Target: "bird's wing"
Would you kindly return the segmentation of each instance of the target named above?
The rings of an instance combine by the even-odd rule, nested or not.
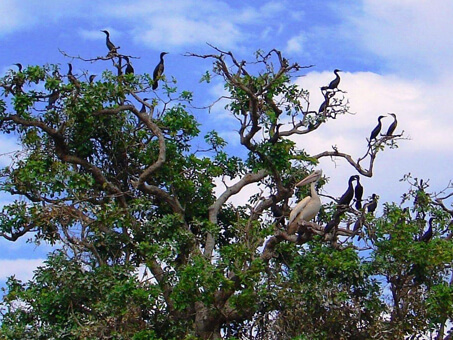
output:
[[[299,214],[306,206],[311,199],[311,196],[308,196],[306,197],[300,201],[290,213],[289,222],[289,224],[295,220]]]

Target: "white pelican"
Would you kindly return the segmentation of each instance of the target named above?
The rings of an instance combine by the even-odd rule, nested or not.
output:
[[[303,220],[308,221],[314,218],[318,213],[320,209],[321,205],[321,201],[316,191],[316,185],[317,181],[321,178],[322,174],[322,170],[317,170],[295,185],[301,187],[302,186],[311,183],[311,196],[308,196],[301,200],[291,212],[290,214],[289,221],[288,234],[293,234],[297,231],[298,227],[298,222]]]

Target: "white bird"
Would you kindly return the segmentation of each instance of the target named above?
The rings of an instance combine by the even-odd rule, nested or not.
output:
[[[317,215],[319,211],[321,206],[321,202],[320,198],[317,193],[316,189],[316,185],[317,181],[321,178],[322,174],[322,170],[316,170],[297,184],[295,185],[299,187],[311,183],[311,196],[307,196],[297,204],[295,208],[291,211],[289,219],[288,230],[288,234],[293,234],[297,231],[298,227],[298,222],[303,220],[308,221],[312,219]]]

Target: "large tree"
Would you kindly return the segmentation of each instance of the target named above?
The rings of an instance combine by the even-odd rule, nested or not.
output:
[[[351,173],[371,177],[376,156],[386,147],[395,147],[400,135],[381,134],[363,144],[364,154],[356,159],[336,146],[317,155],[308,154],[296,140],[310,139],[310,133],[348,112],[348,102],[338,84],[322,87],[323,103],[311,103],[309,93],[293,82],[308,68],[286,60],[279,51],[257,52],[253,62],[239,60],[231,53],[214,47],[210,55],[188,54],[193,58],[212,59],[214,67],[202,77],[209,85],[214,75],[223,78],[227,113],[236,118],[239,146],[233,155],[219,132],[212,131],[200,138],[200,125],[191,113],[192,92],[178,90],[173,82],[159,82],[161,96],[152,90],[154,79],[148,74],[124,74],[123,56],[112,48],[106,56],[84,61],[106,63],[106,71],[94,81],[87,76],[63,72],[58,65],[33,66],[9,72],[1,81],[0,121],[2,133],[17,136],[22,146],[10,165],[2,170],[1,191],[12,195],[12,203],[4,206],[0,218],[0,236],[13,242],[24,236],[55,245],[55,250],[29,283],[10,278],[3,301],[1,337],[14,339],[85,338],[102,339],[218,339],[222,337],[256,339],[326,338],[337,339],[394,338],[437,330],[440,337],[452,316],[452,291],[448,275],[453,258],[448,223],[453,214],[444,201],[449,194],[430,195],[424,182],[408,178],[411,188],[401,204],[386,204],[382,216],[376,219],[370,209],[371,201],[358,208],[327,199],[314,221],[296,221],[294,233],[287,230],[291,199],[310,195],[308,188],[295,188],[296,183],[313,171],[321,158],[342,158],[351,165]],[[249,185],[261,189],[243,205],[228,203]],[[430,216],[434,235],[431,240],[421,235]],[[215,186],[223,189],[216,195]]]

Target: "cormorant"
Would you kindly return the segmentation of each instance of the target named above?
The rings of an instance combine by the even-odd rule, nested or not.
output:
[[[94,75],[90,75],[89,78],[89,83],[93,83],[94,79],[96,76],[97,75],[92,74]]]
[[[110,35],[108,31],[106,30],[100,30],[106,34],[106,46],[108,47],[109,51],[109,52],[116,53],[117,51],[117,47],[112,43],[110,39]]]
[[[124,55],[124,59],[125,59],[127,64],[126,65],[125,74],[134,74],[134,70],[130,62],[129,57],[125,56]]]
[[[321,206],[321,202],[320,198],[317,194],[315,185],[322,176],[322,170],[317,170],[295,185],[298,186],[302,186],[311,183],[310,190],[311,188],[311,196],[308,196],[298,203],[294,209],[290,213],[288,227],[288,234],[293,234],[297,231],[298,227],[297,223],[302,220],[307,221],[311,220],[317,215],[319,211]]]
[[[341,197],[338,202],[338,205],[349,205],[354,195],[354,191],[352,183],[356,178],[358,176],[351,176],[348,181],[348,187],[346,191]]]
[[[328,107],[329,103],[330,97],[325,97],[325,99],[319,108],[318,114],[319,113],[324,113],[325,109]]]
[[[354,191],[355,193],[355,197],[356,201],[355,205],[356,209],[360,210],[362,207],[362,203],[363,187],[360,183],[360,178],[357,174],[355,177],[357,181],[356,186]]]
[[[162,52],[160,55],[160,61],[156,67],[155,68],[153,74],[153,87],[152,85],[153,90],[156,90],[158,87],[158,81],[159,79],[162,75],[164,71],[164,60],[163,58],[165,54],[168,54],[168,52]]]
[[[67,75],[69,80],[73,85],[78,86],[80,85],[79,81],[77,79],[72,73],[72,64],[70,63],[68,63],[69,68],[68,73]]]
[[[426,243],[430,241],[430,240],[433,236],[433,230],[432,223],[435,218],[431,217],[429,221],[429,227],[427,231],[420,237],[420,241],[426,242]]]
[[[376,210],[377,206],[377,195],[373,193],[371,198],[372,202],[368,205],[367,210],[368,213],[372,213]]]
[[[22,64],[18,63],[13,64],[16,65],[18,68],[18,72],[22,72],[23,67]]]
[[[381,119],[385,118],[385,116],[382,116],[382,115],[378,117],[378,124],[373,130],[371,133],[370,138],[370,142],[377,137],[382,127]]]
[[[342,70],[336,69],[335,68],[334,73],[336,76],[336,78],[330,82],[329,86],[328,84],[328,89],[333,89],[337,88],[340,82],[340,77],[338,73],[338,72],[342,72],[340,71]]]
[[[280,218],[285,215],[284,214],[282,208],[277,205],[277,199],[275,195],[273,193],[271,196],[272,201],[271,210],[273,214],[273,216],[277,218]]]
[[[146,107],[144,103],[143,102],[141,109],[140,108],[140,113],[146,113]],[[150,98],[143,98],[143,101],[146,101]]]
[[[59,90],[55,90],[49,95],[48,100],[48,104],[47,109],[51,109],[54,105],[55,103],[58,99],[60,95],[60,91]]]
[[[397,126],[397,123],[396,114],[392,113],[388,113],[393,116],[394,120],[390,126],[389,127],[387,131],[386,136],[391,136],[395,130]]]

